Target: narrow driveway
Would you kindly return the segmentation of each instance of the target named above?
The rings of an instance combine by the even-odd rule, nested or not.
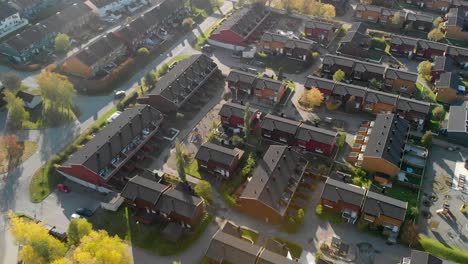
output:
[[[75,189],[73,194],[65,200],[60,194],[54,193],[41,203],[37,204],[31,203],[29,197],[29,183],[35,171],[53,155],[73,140],[79,134],[91,125],[100,116],[110,110],[114,105],[113,96],[85,96],[79,95],[75,100],[82,114],[77,122],[58,128],[13,132],[24,140],[32,140],[38,142],[38,151],[19,167],[7,174],[0,175],[0,229],[0,263],[16,263],[16,253],[8,232],[6,213],[10,210],[21,212],[48,221],[51,225],[66,226],[70,212],[78,206],[95,206],[96,199],[86,190]],[[159,65],[166,62],[171,58],[180,54],[193,54],[194,50],[190,43],[194,43],[201,34],[233,8],[233,1],[225,1],[224,5],[216,12],[184,37],[158,58],[154,60],[125,83],[115,89],[124,90],[128,93],[137,88],[138,83],[147,71],[155,69]],[[3,127],[2,133],[8,133]]]

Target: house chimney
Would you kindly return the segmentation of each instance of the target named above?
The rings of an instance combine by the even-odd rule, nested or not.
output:
[[[281,170],[281,166],[279,164],[278,166],[278,170]]]
[[[388,152],[392,149],[390,147],[387,147],[387,152]]]
[[[276,178],[274,177],[272,177],[272,181],[276,181]]]
[[[286,160],[286,155],[283,155],[283,160]]]

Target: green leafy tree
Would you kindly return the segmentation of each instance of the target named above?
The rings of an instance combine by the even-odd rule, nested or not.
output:
[[[71,245],[75,245],[75,246],[79,244],[82,237],[86,236],[91,233],[92,229],[92,224],[90,223],[85,219],[72,219],[69,224],[67,233],[68,243]]]
[[[418,73],[421,77],[427,81],[431,81],[432,78],[431,73],[432,67],[432,63],[429,61],[422,61],[418,66]]]
[[[73,100],[76,94],[76,90],[74,89],[74,85],[70,82],[66,76],[57,73],[46,71],[44,71],[37,77],[40,91],[44,101],[47,107],[43,107],[43,110],[46,115],[48,111],[57,112],[59,108],[69,110],[71,110],[73,106]]]
[[[146,73],[143,80],[145,85],[150,88],[154,88],[157,82],[157,75],[154,71],[150,71]]]
[[[422,145],[426,147],[427,147],[431,146],[432,142],[432,140],[433,136],[432,131],[426,131],[426,132],[423,136],[421,140]]]
[[[439,105],[435,107],[432,112],[433,119],[437,121],[443,121],[445,119],[446,111],[445,111],[443,106]]]
[[[234,146],[239,146],[243,144],[244,140],[243,138],[237,135],[233,135],[231,139]]]
[[[192,28],[195,22],[194,22],[193,18],[189,17],[187,18],[185,18],[182,22],[182,26],[188,31]]]
[[[178,175],[179,173],[179,178],[184,182],[188,181],[187,180],[186,178],[185,167],[186,167],[185,163],[184,150],[182,145],[179,139],[177,139],[175,143],[176,164]]]
[[[16,74],[13,72],[9,72],[0,76],[0,79],[5,88],[6,88],[12,92],[12,93],[16,94],[16,92],[20,89],[22,81],[20,77]]]
[[[383,88],[384,84],[381,80],[373,79],[372,79],[369,84],[369,85],[375,89],[379,90]]]
[[[346,141],[346,134],[342,133],[339,133],[336,141],[336,146],[337,148],[341,148],[345,145]]]
[[[408,214],[408,218],[412,220],[416,219],[419,215],[419,211],[418,207],[414,206],[413,206],[411,207],[410,207],[407,214]]]
[[[212,188],[210,183],[204,180],[199,180],[195,186],[194,190],[197,195],[205,200],[210,203],[213,199],[213,197]]]
[[[27,112],[24,106],[24,101],[20,98],[16,97],[13,93],[7,90],[5,92],[4,90],[5,98],[7,105],[8,114],[7,117],[7,124],[9,128],[14,129],[20,129],[23,127],[23,123],[29,119],[29,112]]]
[[[57,35],[55,39],[55,50],[60,53],[64,53],[68,51],[70,44],[70,39],[68,35],[60,33],[60,34]]]
[[[336,71],[333,75],[333,80],[337,82],[341,82],[345,80],[346,76],[344,71],[340,69]]]
[[[167,63],[164,63],[164,64],[160,66],[160,67],[157,71],[157,77],[161,77],[167,73],[169,69],[169,67]]]
[[[296,222],[301,225],[304,224],[305,217],[305,213],[303,208],[301,208],[297,211]]]
[[[149,51],[146,47],[142,47],[140,48],[139,48],[137,52],[140,57],[145,57],[146,59],[147,55],[148,57],[150,53]]]

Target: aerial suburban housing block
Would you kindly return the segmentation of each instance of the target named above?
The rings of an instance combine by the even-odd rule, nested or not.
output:
[[[21,28],[27,25],[28,24],[28,20],[21,17],[17,10],[10,5],[4,2],[0,4],[0,38]]]
[[[48,8],[49,8],[61,1],[57,0],[12,0],[8,2],[13,6],[13,7],[19,11],[21,16],[26,18],[29,19],[33,18],[38,14]]]
[[[447,48],[447,44],[436,42],[425,40],[419,40],[418,43],[417,51],[416,52],[416,56],[422,59],[431,60],[431,61],[437,56],[444,56],[445,52]]]
[[[171,221],[192,225],[197,224],[202,216],[204,211],[204,203],[202,199],[172,186],[163,184],[154,180],[137,175],[130,179],[120,194],[125,200],[127,204],[137,210],[138,219],[145,223],[150,223],[158,216],[162,216]]]
[[[89,22],[94,14],[90,8],[82,2],[78,2],[69,6],[63,10],[48,18],[30,27],[24,31],[8,39],[0,44],[0,54],[3,54],[8,57],[13,61],[21,63],[27,62],[37,55],[43,52],[50,53],[53,48],[52,45],[56,35],[59,33],[69,34],[74,31],[78,30]]]
[[[362,211],[362,219],[375,225],[384,227],[389,233],[398,233],[401,225],[405,219],[408,203],[377,193],[371,191],[367,191],[367,192]]]
[[[301,184],[304,172],[308,163],[298,152],[294,151],[291,147],[278,145],[271,145],[264,155],[263,159],[259,160],[252,173],[252,177],[237,200],[240,210],[248,214],[258,218],[266,222],[279,223],[287,216],[288,208],[294,203],[293,198],[297,192],[301,192]]]
[[[445,120],[443,128],[445,133],[449,138],[459,142],[468,142],[468,102],[465,101],[462,105],[451,105],[450,108],[447,119]]]
[[[324,57],[322,64],[322,72],[331,78],[336,71],[341,70],[345,73],[347,79],[350,80],[368,81],[375,80],[382,81],[388,89],[389,89],[393,92],[402,94],[411,95],[416,92],[416,82],[418,77],[417,73],[404,71],[378,64],[368,62],[364,62],[359,60],[327,54]]]
[[[433,16],[422,14],[408,12],[406,16],[406,27],[409,27],[415,30],[423,31],[425,32],[429,32],[434,27],[433,22],[435,18]]]
[[[367,125],[362,125],[357,135],[362,137],[356,137],[355,142],[352,148],[353,149],[348,158],[348,161],[371,172],[384,173],[393,179],[400,171],[400,166],[404,152],[404,148],[408,137],[410,128],[408,122],[394,114],[378,114],[375,121]]]
[[[113,64],[115,60],[125,54],[125,46],[114,34],[109,33],[105,36],[100,38],[95,42],[80,51],[76,54],[66,59],[62,65],[62,70],[67,73],[73,75],[84,78],[93,78],[99,71],[107,72],[106,66],[111,70],[115,65]]]
[[[296,262],[291,259],[288,249],[283,245],[272,239],[267,238],[265,242],[260,244],[255,244],[243,237],[243,231],[248,229],[248,232],[255,232],[244,227],[240,227],[234,223],[227,221],[214,235],[206,252],[205,255],[208,259],[209,263],[217,264],[228,263],[242,263],[249,264],[253,263],[264,264],[292,264]]]
[[[371,22],[383,24],[389,26],[394,26],[401,27],[405,21],[407,13],[399,10],[395,10],[375,5],[371,5],[357,4],[354,15],[358,20]]]
[[[150,92],[138,98],[138,102],[142,104],[148,104],[164,113],[168,113],[178,111],[210,78],[218,69],[216,64],[210,58],[202,54],[194,55],[187,59],[180,61],[166,74],[158,81],[154,89]]]
[[[301,61],[312,61],[312,53],[316,48],[316,42],[309,40],[301,40],[289,38],[288,36],[270,32],[265,32],[260,40],[257,45],[259,49],[265,52],[270,53],[274,55],[279,55],[279,54],[287,56],[288,58],[295,59]]]
[[[231,102],[227,102],[220,108],[219,115],[221,120],[221,124],[225,130],[229,130],[235,133],[240,133],[243,129],[245,124],[244,119],[246,108],[247,106]],[[258,131],[261,125],[261,121],[262,113],[258,110],[254,108],[250,108],[249,115],[250,126],[251,132]]]
[[[227,80],[228,88],[234,93],[234,98],[238,98],[242,94],[252,95],[258,100],[270,103],[276,103],[280,102],[287,89],[286,83],[281,81],[275,80],[271,78],[265,77],[260,77],[254,74],[242,71],[236,70],[232,70],[227,77],[226,82]]]
[[[223,179],[227,179],[234,175],[238,169],[244,155],[244,151],[240,149],[236,148],[232,149],[209,142],[202,144],[198,150],[194,158],[198,161],[198,166],[200,170],[204,170],[214,174],[219,177]]]
[[[468,15],[463,9],[459,8],[451,8],[449,12],[446,15],[446,21],[443,26],[445,30],[445,35],[447,38],[464,41],[468,40]]]
[[[126,183],[125,173],[120,173],[121,170],[132,171],[135,166],[131,160],[150,139],[156,134],[163,119],[162,114],[155,109],[147,105],[138,105],[133,108],[126,109],[113,121],[109,124],[92,139],[70,156],[68,160],[58,168],[58,171],[67,178],[82,185],[96,190],[102,192],[108,192],[121,189]]]
[[[363,58],[367,58],[370,46],[371,46],[371,37],[367,33],[367,26],[360,22],[356,23],[353,23],[352,27],[348,31],[344,37],[340,41],[337,53],[353,57]]]
[[[309,125],[293,120],[270,114],[267,114],[263,119],[261,126],[262,130],[262,136],[266,139],[282,144],[285,144],[289,146],[297,146],[307,151],[312,152],[319,153],[327,156],[331,155],[335,146],[335,142],[337,134],[335,131],[328,130],[314,126]]]
[[[305,24],[304,33],[306,37],[317,41],[320,43],[325,42],[327,43],[332,40],[333,37],[335,32],[340,26],[327,22],[325,22],[317,20],[308,20]]]
[[[358,218],[363,205],[366,192],[366,189],[361,187],[333,179],[329,177],[326,181],[321,195],[321,204],[325,207],[329,208],[334,211],[340,214],[346,222],[354,224]]]
[[[419,39],[409,37],[400,35],[391,35],[390,44],[390,52],[394,55],[411,57],[416,53],[417,45]]]
[[[238,47],[243,47],[246,43],[250,41],[252,34],[259,26],[271,13],[261,4],[253,4],[238,10],[231,15],[217,28],[211,34],[209,42],[213,45],[235,50]]]
[[[312,76],[308,76],[304,85],[306,89],[317,88],[327,97],[333,96],[336,99],[340,100],[344,103],[348,102],[351,96],[354,96],[355,102],[355,109],[358,110],[368,111],[376,114],[389,111],[395,113],[409,121],[418,124],[423,124],[430,110],[430,103],[405,97],[404,94],[398,95],[378,91],[371,88],[350,84],[337,82],[328,79]],[[399,83],[404,80],[398,79]]]
[[[433,82],[439,79],[441,74],[445,72],[451,72],[455,66],[455,63],[451,57],[443,56],[436,56],[432,64],[431,74]]]

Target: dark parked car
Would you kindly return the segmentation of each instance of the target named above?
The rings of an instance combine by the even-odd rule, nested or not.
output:
[[[202,46],[201,49],[204,53],[205,52],[209,53],[213,52],[213,47],[211,45],[207,44],[206,44]]]
[[[80,215],[83,216],[87,217],[91,217],[93,215],[93,211],[89,209],[85,208],[77,208],[75,212]]]

